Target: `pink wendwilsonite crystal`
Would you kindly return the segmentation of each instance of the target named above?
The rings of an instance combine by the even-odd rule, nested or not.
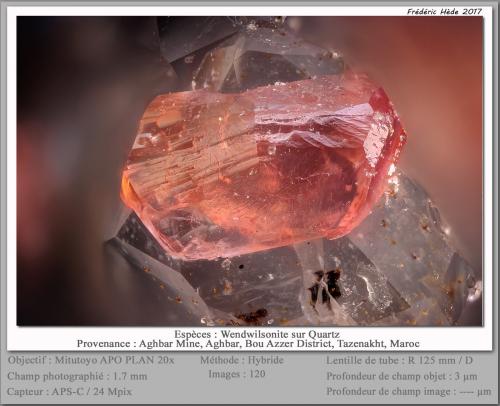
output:
[[[184,260],[209,259],[239,255],[286,245],[320,237],[336,238],[346,234],[362,221],[382,194],[406,138],[397,116],[385,92],[363,75],[347,72],[343,74],[256,88],[239,94],[225,94],[199,90],[160,95],[148,106],[141,120],[139,131],[123,173],[122,198],[170,255]]]

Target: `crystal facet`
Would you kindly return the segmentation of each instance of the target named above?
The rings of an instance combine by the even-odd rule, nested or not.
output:
[[[240,94],[222,94],[203,90],[162,95],[152,101],[141,120],[139,132],[123,174],[122,197],[170,255],[185,259],[229,257],[322,237],[335,238],[346,234],[361,222],[381,195],[405,139],[404,132],[386,94],[363,75],[348,73],[256,88]]]
[[[344,61],[338,53],[329,51],[307,42],[289,32],[266,28],[252,29],[253,25],[249,24],[245,30],[228,38],[206,54],[195,73],[192,85],[195,89],[206,89],[225,92],[234,92],[271,84],[278,82],[288,82],[311,78],[323,75],[340,74],[344,69]]]

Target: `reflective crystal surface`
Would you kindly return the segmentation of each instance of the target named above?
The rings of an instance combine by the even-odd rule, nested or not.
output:
[[[201,325],[346,325],[413,326],[460,325],[463,311],[481,296],[481,283],[475,279],[473,270],[451,245],[437,210],[424,190],[403,174],[395,173],[390,179],[390,186],[374,207],[373,212],[355,229],[346,236],[332,240],[318,239],[246,255],[212,260],[186,261],[170,257],[134,214],[127,219],[113,243],[120,248],[127,258],[139,264],[156,264],[162,271],[157,275],[170,275],[167,283],[178,292],[179,307],[195,300],[195,305],[190,311],[197,315]]]
[[[404,132],[386,94],[364,76],[347,71],[343,74],[256,88],[240,94],[221,94],[203,90],[158,96],[148,107],[141,121],[139,132],[123,174],[122,195],[126,204],[133,209],[152,234],[170,255],[184,259],[210,259],[244,254],[325,236],[331,238],[345,235],[363,219],[380,196],[405,140]]]
[[[213,49],[206,53],[199,67],[195,73],[192,84],[194,89],[206,89],[225,92],[235,92],[280,82],[288,82],[341,73],[344,69],[344,62],[340,55],[309,43],[287,31],[259,27],[253,22],[249,22],[243,30],[220,43]]]

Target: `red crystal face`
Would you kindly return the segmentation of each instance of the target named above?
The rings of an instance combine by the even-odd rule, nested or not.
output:
[[[349,72],[344,74],[257,88],[238,94],[223,94],[200,90],[161,95],[155,98],[143,114],[139,131],[123,174],[122,197],[171,256],[187,260],[234,256],[322,237],[335,238],[345,235],[360,223],[383,193],[387,178],[392,170],[405,140],[405,134],[386,94],[364,76]]]

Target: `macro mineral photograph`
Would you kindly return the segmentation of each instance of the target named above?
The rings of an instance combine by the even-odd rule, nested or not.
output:
[[[481,17],[360,17],[241,16],[46,17],[21,16],[17,21],[17,320],[19,326],[227,326],[294,327],[313,326],[436,327],[483,325],[483,191],[483,54],[483,21]]]

